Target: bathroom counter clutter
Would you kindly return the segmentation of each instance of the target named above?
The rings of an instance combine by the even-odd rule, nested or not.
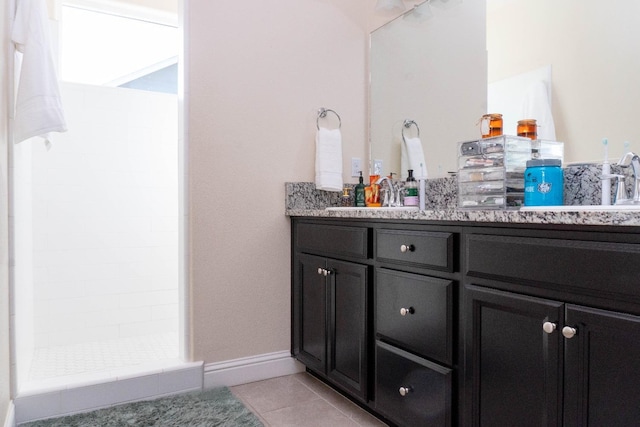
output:
[[[444,179],[427,180],[427,203],[425,210],[389,208],[354,208],[340,209],[340,193],[315,190],[313,183],[285,183],[285,216],[297,217],[331,218],[410,221],[429,221],[446,223],[517,224],[539,224],[573,226],[615,226],[636,227],[640,226],[640,207],[631,210],[629,206],[614,207],[588,206],[554,206],[547,209],[541,207],[514,209],[461,209],[457,207],[456,179]],[[582,205],[593,205],[594,200],[599,200],[599,194],[589,190],[584,194],[573,195],[572,200]],[[587,185],[570,185],[575,188],[586,189]],[[590,174],[596,176],[597,172]]]

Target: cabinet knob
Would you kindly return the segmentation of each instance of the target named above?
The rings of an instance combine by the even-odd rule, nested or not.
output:
[[[412,252],[416,250],[416,247],[412,245],[400,245],[400,252],[404,253],[407,252]]]
[[[324,276],[326,276],[332,274],[332,270],[328,269],[325,269],[323,272]]]
[[[401,245],[400,250],[403,253],[409,252],[413,252],[415,249],[414,245],[411,244],[407,245],[403,245],[405,244]]]
[[[403,397],[408,395],[412,390],[412,388],[410,387],[400,387],[399,390],[400,395],[403,396]]]
[[[408,307],[410,308],[401,308],[400,311],[401,316],[405,316],[408,314],[413,314],[415,311],[413,307]]]
[[[320,267],[318,269],[318,274],[321,275],[323,274],[324,269]]]
[[[562,333],[565,338],[570,339],[574,337],[577,333],[577,331],[575,328],[567,326],[566,326],[562,329]]]
[[[557,329],[557,325],[555,323],[551,322],[544,322],[543,325],[543,329],[547,334],[551,334],[552,333]]]

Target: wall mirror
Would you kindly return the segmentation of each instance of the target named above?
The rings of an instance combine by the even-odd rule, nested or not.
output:
[[[400,146],[403,119],[411,119],[417,121],[430,178],[445,176],[447,172],[456,170],[457,142],[481,137],[477,121],[487,110],[487,85],[517,76],[549,65],[551,69],[551,100],[557,140],[565,142],[565,163],[601,161],[603,155],[602,138],[608,138],[610,159],[615,161],[627,148],[640,152],[640,128],[634,123],[640,107],[640,53],[640,2],[629,0],[605,3],[588,0],[479,0],[467,0],[444,11],[431,7],[433,14],[429,19],[412,19],[413,10],[371,32],[370,73],[370,160],[382,162],[382,174],[400,170]],[[515,129],[504,128],[504,134],[515,134]]]

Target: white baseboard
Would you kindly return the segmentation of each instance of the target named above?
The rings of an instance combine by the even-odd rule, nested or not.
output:
[[[94,410],[119,404],[142,400],[146,400],[191,391],[202,390],[203,380],[203,362],[179,362],[174,365],[170,365],[160,368],[126,374],[116,375],[112,378],[106,378],[98,381],[87,379],[83,384],[77,383],[53,389],[32,390],[28,393],[20,393],[15,399],[15,423],[22,423]]]
[[[7,412],[4,423],[4,427],[16,427],[15,414],[15,407],[13,401],[9,401]]]
[[[271,353],[228,361],[215,363],[206,364],[204,368],[204,389],[222,386],[233,386],[303,372],[305,367],[294,359],[288,351]]]

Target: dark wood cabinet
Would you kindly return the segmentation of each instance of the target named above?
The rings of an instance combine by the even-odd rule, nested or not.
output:
[[[400,426],[538,426],[636,426],[640,417],[640,231],[639,227],[589,227],[466,223],[461,226],[412,221],[295,218],[292,223],[292,354],[319,377],[390,424]]]
[[[573,337],[564,339],[565,347],[565,366],[564,409],[566,426],[637,426],[640,421],[640,317],[608,311],[567,304],[565,324],[576,331]],[[568,337],[574,331],[569,331]]]
[[[368,368],[369,353],[367,349],[369,339],[368,318],[368,307],[370,295],[369,267],[365,264],[339,260],[306,253],[295,253],[294,282],[294,298],[297,302],[293,307],[294,320],[293,354],[296,358],[316,373],[325,377],[359,400],[366,401],[368,386]],[[320,233],[315,238],[326,239],[327,235]],[[347,233],[353,234],[354,229],[350,228]],[[349,246],[348,242],[343,242],[342,246]],[[318,245],[326,245],[325,241]]]
[[[367,310],[369,289],[368,266],[341,261],[327,260],[329,299],[328,346],[327,373],[328,377],[345,388],[363,401],[367,400],[368,370],[368,331],[367,326],[368,314]]]
[[[376,338],[375,381],[375,409],[396,424],[403,426],[446,427],[452,425],[452,416],[454,347],[453,343],[454,331],[455,282],[451,278],[457,264],[454,257],[456,234],[440,229],[425,227],[421,229],[406,226],[402,228],[386,228],[376,229],[375,257],[378,267],[375,271],[375,334]]]
[[[543,238],[537,231],[518,232],[501,230],[490,236],[484,232],[466,235],[467,251],[464,294],[465,305],[465,365],[464,426],[636,426],[640,416],[640,308],[635,303],[640,295],[640,278],[616,274],[618,254],[633,262],[640,262],[640,244],[625,236],[626,243],[612,241],[616,236],[593,233],[546,232]],[[631,313],[616,312],[617,306],[630,309]],[[628,266],[634,272],[638,264]]]
[[[297,270],[298,278],[297,282],[300,302],[297,320],[299,344],[296,354],[297,358],[308,367],[324,373],[326,368],[327,348],[327,321],[328,317],[327,310],[328,288],[326,284],[326,277],[322,273],[327,261],[321,257],[302,254],[298,258],[298,266]]]
[[[473,286],[467,286],[470,337],[469,342],[469,381],[472,385],[471,410],[471,422],[467,425],[480,426],[503,426],[507,425],[530,426],[636,426],[640,417],[640,317],[568,304]]]
[[[561,344],[557,333],[548,334],[543,331],[544,321],[558,322],[563,318],[562,303],[472,286],[466,288],[467,338],[467,381],[470,386],[471,395],[467,402],[471,411],[471,421],[466,424],[472,426],[533,426],[554,426],[561,425],[562,412],[558,396],[562,387],[562,361]]]

